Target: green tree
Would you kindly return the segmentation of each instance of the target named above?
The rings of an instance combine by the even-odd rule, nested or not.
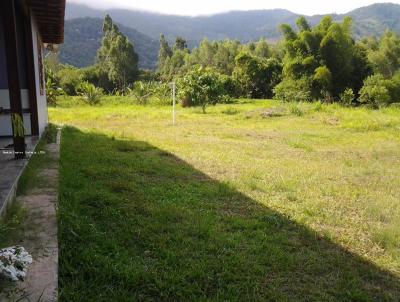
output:
[[[215,55],[218,49],[217,42],[211,42],[206,38],[201,41],[199,46],[197,48],[193,50],[191,58],[191,64],[194,65],[200,65],[204,67],[210,67],[214,66]]]
[[[238,83],[240,95],[252,98],[270,98],[273,94],[273,88],[279,83],[281,79],[282,67],[280,63],[277,59],[273,58],[268,59],[257,57],[245,51],[239,53],[235,59],[235,68],[233,72],[233,78]]]
[[[363,81],[370,73],[370,71],[365,53],[361,47],[357,46],[351,36],[351,18],[345,18],[342,23],[336,23],[328,16],[323,18],[317,26],[311,27],[303,16],[297,20],[298,33],[294,31],[291,26],[285,24],[280,27],[284,36],[283,81],[297,81],[306,78],[313,79],[309,86],[308,84],[309,94],[312,99],[316,99],[326,97],[338,98],[343,91],[348,87],[352,88],[357,95]],[[289,85],[281,85],[278,90],[289,95],[295,95],[287,90],[298,87],[294,82]]]
[[[193,66],[182,78],[178,79],[177,85],[178,89],[178,96],[184,104],[194,106],[201,106],[204,114],[206,111],[206,107],[210,105],[214,105],[222,101],[226,96],[226,92],[224,88],[224,81],[220,74],[214,68],[204,68],[200,66]]]
[[[189,58],[187,62],[188,66],[200,65],[204,67],[212,67],[222,73],[227,75],[231,75],[233,71],[235,64],[235,58],[243,46],[236,40],[226,40],[210,42],[208,39],[204,39],[197,48],[193,49],[192,53]]]
[[[184,50],[188,48],[187,43],[187,41],[182,37],[178,36],[176,39],[173,49],[175,51],[180,50]]]
[[[264,38],[262,38],[257,42],[255,50],[255,55],[262,58],[267,58],[271,57],[271,51],[269,46],[267,42]]]
[[[375,108],[377,108],[382,105],[390,103],[391,99],[388,87],[389,84],[387,79],[386,81],[382,75],[375,75],[369,77],[365,80],[364,85],[360,91],[360,95],[358,99],[359,103],[367,104]]]
[[[369,45],[368,58],[372,64],[375,72],[381,74],[387,78],[392,77],[400,68],[400,36],[395,33],[391,31],[386,31],[382,37],[379,42],[374,43],[370,41]]]
[[[162,72],[165,66],[167,60],[171,57],[173,53],[171,48],[168,43],[168,42],[163,34],[161,34],[160,37],[160,47],[158,57],[158,69],[161,73]]]
[[[101,46],[98,51],[97,58],[98,67],[107,72],[109,78],[115,85],[118,89],[126,89],[127,83],[131,83],[138,75],[138,57],[131,42],[119,31],[118,26],[114,24],[110,16],[106,15],[104,20],[103,29],[103,37]]]

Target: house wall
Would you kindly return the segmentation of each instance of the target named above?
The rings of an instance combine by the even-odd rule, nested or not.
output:
[[[46,127],[48,123],[48,115],[46,95],[45,88],[45,84],[41,93],[40,77],[40,73],[39,68],[40,68],[39,59],[39,55],[38,42],[40,39],[37,28],[36,23],[33,16],[31,20],[32,28],[32,33],[33,49],[34,53],[33,58],[34,56],[35,77],[36,89],[37,99],[38,115],[39,129],[39,133],[42,134]],[[40,50],[42,54],[42,59],[44,59],[44,56],[42,48],[40,46]],[[44,77],[44,71],[43,74]],[[44,78],[43,81],[44,84]]]
[[[17,18],[17,29],[19,49],[18,55],[20,64],[19,69],[20,84],[21,90],[22,108],[26,111],[30,110],[29,102],[29,97],[27,81],[27,77],[25,44],[22,15],[17,12],[16,16]],[[8,86],[7,63],[5,48],[4,26],[2,16],[0,13],[0,108],[6,110],[10,110],[10,102]],[[11,114],[0,114],[0,136],[12,136]],[[31,135],[31,126],[30,113],[24,113],[23,116],[24,123],[27,135]]]

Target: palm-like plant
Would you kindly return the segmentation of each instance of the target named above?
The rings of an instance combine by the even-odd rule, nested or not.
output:
[[[97,87],[90,83],[86,82],[82,82],[79,87],[79,93],[82,97],[85,102],[92,106],[93,106],[99,103],[103,94],[103,90],[102,89]]]
[[[51,77],[48,77],[46,81],[46,96],[48,104],[52,105],[56,105],[57,101],[57,97],[62,94],[63,94],[63,92],[61,88],[57,87],[57,85]]]
[[[148,99],[153,95],[154,91],[152,86],[151,83],[147,83],[140,81],[138,81],[133,84],[132,88],[128,88],[128,92],[129,94],[135,101],[136,102],[141,105],[144,105],[148,103]]]

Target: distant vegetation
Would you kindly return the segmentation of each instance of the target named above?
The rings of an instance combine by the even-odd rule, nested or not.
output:
[[[148,103],[150,99],[159,99],[158,103],[169,104],[170,89],[167,84],[173,81],[177,82],[179,99],[184,106],[200,106],[204,109],[210,104],[230,102],[231,98],[274,98],[286,101],[320,101],[328,103],[338,102],[348,106],[366,105],[375,108],[392,104],[400,101],[400,36],[391,31],[387,31],[379,38],[369,37],[356,42],[352,37],[353,21],[349,16],[341,22],[336,22],[329,16],[323,18],[319,24],[311,26],[303,16],[296,21],[296,29],[286,23],[280,26],[284,39],[276,44],[269,43],[263,38],[256,42],[245,43],[235,40],[212,41],[203,39],[197,47],[190,49],[185,38],[178,36],[172,46],[164,35],[160,36],[157,69],[153,71],[139,70],[136,49],[107,14],[103,26],[103,36],[95,64],[82,69],[58,64],[56,56],[50,56],[47,63],[48,74],[55,89],[64,91],[67,95],[77,95],[81,82],[88,82],[110,94],[126,95],[132,97],[140,104]]]
[[[90,18],[86,17],[72,20],[66,20],[65,25],[65,40],[60,50],[59,58],[62,63],[68,64],[77,67],[86,67],[95,63],[97,50],[100,47],[103,33],[102,28],[103,20],[100,18]],[[139,63],[139,67],[145,69],[155,69],[157,62],[157,57],[159,46],[157,39],[153,39],[133,29],[118,23],[119,30],[130,40],[134,47],[140,58]]]
[[[135,29],[156,41],[162,31],[170,42],[177,36],[183,36],[187,38],[190,47],[196,45],[206,36],[211,40],[237,39],[243,42],[254,41],[263,36],[270,41],[279,41],[282,36],[278,26],[284,22],[293,26],[301,15],[282,9],[245,11],[234,11],[208,16],[190,17],[158,14],[149,12],[115,9],[103,11],[72,3],[67,3],[66,18],[71,19],[84,17],[101,18],[107,13],[113,17],[117,23]],[[346,16],[350,16],[354,22],[353,36],[357,40],[367,36],[381,36],[387,28],[400,33],[400,24],[399,20],[400,10],[400,5],[389,3],[380,3],[354,10],[346,14],[331,14],[334,21],[342,21]],[[310,24],[314,26],[320,22],[324,15],[306,16]]]
[[[233,39],[245,43],[258,40],[262,37],[271,42],[282,40],[282,33],[279,29],[280,24],[286,23],[294,27],[300,15],[284,10],[237,11],[208,16],[190,18],[179,16],[163,15],[154,13],[124,10],[111,10],[103,11],[72,3],[67,3],[65,30],[65,43],[61,46],[60,61],[78,67],[90,66],[95,60],[96,52],[100,45],[102,20],[106,12],[111,15],[120,28],[121,32],[125,34],[134,45],[140,59],[139,66],[146,69],[154,69],[157,63],[158,41],[159,35],[163,32],[168,42],[173,42],[178,35],[186,38],[190,49],[197,46],[204,37],[213,40]],[[345,16],[350,16],[354,23],[352,33],[353,38],[357,40],[370,36],[380,37],[387,29],[400,33],[400,24],[398,16],[400,15],[400,5],[387,3],[381,3],[354,10],[344,15],[331,15],[334,21],[342,21]],[[307,21],[313,26],[318,24],[324,16],[306,16]]]

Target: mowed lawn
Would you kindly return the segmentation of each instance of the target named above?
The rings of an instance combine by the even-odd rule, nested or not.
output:
[[[199,108],[178,109],[176,126],[171,125],[171,108],[129,105],[108,98],[100,106],[72,105],[76,100],[65,101],[55,108],[50,108],[50,122],[64,125],[61,149],[61,169],[59,209],[60,275],[60,301],[400,301],[400,110],[393,108],[378,110],[344,108],[334,105],[308,104],[286,104],[274,101],[239,101],[235,104],[210,107],[204,115]]]

